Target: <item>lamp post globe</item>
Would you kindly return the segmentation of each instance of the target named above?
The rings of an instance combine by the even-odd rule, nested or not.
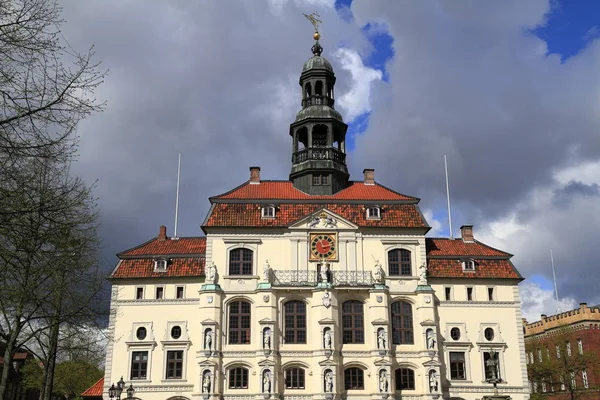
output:
[[[116,396],[116,389],[114,383],[113,383],[109,389],[108,391],[110,400],[111,399],[114,399]]]
[[[132,399],[134,395],[135,391],[131,383],[130,385],[126,392],[127,393],[127,397],[128,399]]]

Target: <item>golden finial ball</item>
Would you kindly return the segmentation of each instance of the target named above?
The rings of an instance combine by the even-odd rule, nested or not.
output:
[[[317,32],[315,32],[313,36],[315,40],[319,40],[320,38],[320,34]]]

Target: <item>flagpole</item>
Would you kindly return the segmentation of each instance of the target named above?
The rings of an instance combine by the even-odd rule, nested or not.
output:
[[[180,179],[181,157],[181,153],[179,153],[178,158],[178,162],[177,183],[176,196],[175,215],[174,234],[174,238],[178,238],[177,234],[178,224],[178,217],[179,199]]]
[[[444,156],[445,172],[446,183],[447,201],[448,214],[449,226],[449,235],[452,240],[453,238],[452,222],[451,215],[450,199],[449,186],[448,175],[447,162],[447,158],[445,154]]]

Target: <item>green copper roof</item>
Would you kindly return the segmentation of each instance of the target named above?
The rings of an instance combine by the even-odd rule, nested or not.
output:
[[[304,64],[302,72],[309,71],[307,70],[314,69],[322,69],[327,70],[333,73],[333,69],[329,61],[323,57],[315,55],[306,61]]]
[[[307,118],[333,118],[343,122],[343,119],[340,113],[334,109],[328,106],[322,105],[313,105],[302,109],[298,113],[295,120],[296,122]]]

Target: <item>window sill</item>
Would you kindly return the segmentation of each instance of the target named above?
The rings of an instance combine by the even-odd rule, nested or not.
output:
[[[222,277],[225,279],[257,279],[261,278],[257,275],[226,275]]]
[[[171,383],[169,382],[182,383],[187,382],[187,379],[179,378],[175,379],[175,378],[171,379],[165,379],[161,380],[161,383]]]
[[[142,379],[131,378],[130,380],[131,382],[142,383],[146,383],[148,384],[152,382],[151,380],[146,378]]]
[[[457,383],[455,384],[462,383],[466,383],[470,384],[474,382],[470,380],[453,379],[450,379],[449,382],[452,383]]]

